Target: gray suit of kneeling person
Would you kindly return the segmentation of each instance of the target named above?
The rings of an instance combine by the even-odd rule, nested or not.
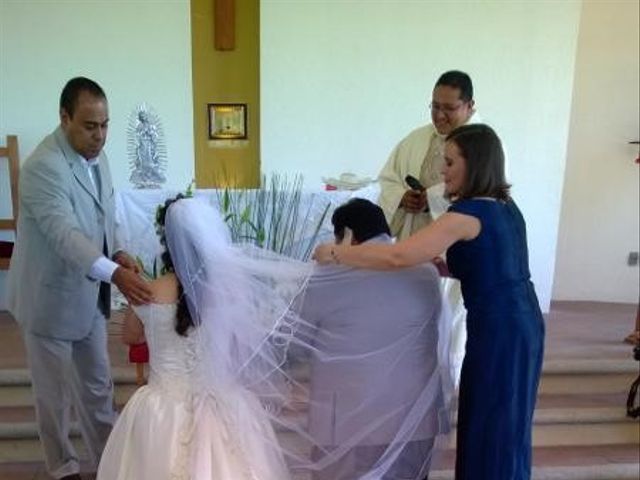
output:
[[[428,474],[436,435],[449,430],[444,399],[450,397],[443,389],[449,366],[438,363],[439,326],[446,328],[447,316],[444,312],[438,272],[431,263],[394,272],[364,270],[338,265],[317,266],[311,278],[301,306],[301,316],[312,325],[311,342],[310,405],[308,430],[314,446],[310,468],[314,480],[397,479],[424,479]],[[367,200],[353,199],[335,210],[332,219],[336,242],[391,242],[389,229],[381,208]],[[449,342],[441,338],[441,345]]]

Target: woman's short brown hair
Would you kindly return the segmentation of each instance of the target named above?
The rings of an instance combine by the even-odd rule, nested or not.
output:
[[[500,139],[492,128],[483,124],[472,124],[462,126],[455,129],[446,137],[446,142],[453,142],[458,148],[466,163],[466,177],[462,190],[456,194],[457,198],[484,197],[490,197],[505,200],[509,198],[510,185],[506,182],[504,165],[505,161],[504,153]]]

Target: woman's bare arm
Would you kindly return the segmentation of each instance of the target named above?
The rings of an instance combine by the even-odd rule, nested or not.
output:
[[[479,233],[481,228],[479,220],[472,216],[450,212],[444,214],[430,225],[420,230],[406,239],[394,244],[365,244],[354,246],[326,244],[318,246],[313,257],[320,263],[339,263],[357,267],[381,270],[393,270],[428,262],[440,254],[457,241],[474,239]]]

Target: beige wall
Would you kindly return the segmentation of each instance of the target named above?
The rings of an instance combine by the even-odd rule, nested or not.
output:
[[[364,0],[339,2],[328,0],[261,0],[261,159],[263,172],[302,172],[307,188],[322,188],[321,177],[332,177],[348,170],[360,175],[376,176],[395,144],[411,130],[429,121],[428,108],[432,87],[441,72],[451,69],[465,69],[473,78],[476,104],[483,119],[495,127],[507,147],[514,196],[527,221],[531,271],[543,310],[547,310],[551,300],[574,75],[574,64],[582,2],[566,0],[556,1],[487,0],[457,1]]]
[[[637,0],[586,0],[583,5],[578,41],[566,171],[563,194],[553,298],[564,300],[583,300],[625,302],[638,302],[639,268],[626,266],[628,251],[638,251],[639,237],[639,166],[633,161],[638,155],[638,146],[628,145],[628,141],[639,140],[639,9]]]
[[[212,8],[213,0],[193,0],[191,21],[189,0],[153,2],[79,2],[0,1],[0,137],[12,132],[20,136],[22,158],[57,124],[57,98],[61,87],[71,75],[84,74],[98,79],[108,91],[111,109],[111,130],[107,147],[117,188],[127,188],[126,121],[133,107],[143,100],[152,104],[163,119],[168,147],[168,187],[184,189],[194,174],[194,143],[199,166],[238,165],[246,183],[256,182],[261,154],[267,171],[304,172],[309,187],[320,187],[320,178],[347,170],[375,175],[398,138],[425,120],[430,88],[439,72],[449,68],[466,68],[475,80],[478,105],[484,118],[498,128],[508,146],[515,192],[528,220],[533,274],[545,307],[554,281],[553,298],[635,302],[638,296],[638,269],[625,266],[627,252],[638,249],[638,165],[632,163],[639,150],[626,142],[638,139],[638,1],[633,0],[563,1],[554,4],[552,16],[548,2],[508,2],[382,1],[354,2],[261,0],[261,19],[257,16],[258,0],[238,1],[238,51],[247,47],[245,26],[255,33],[261,20],[262,48],[251,46],[250,71],[262,74],[262,100],[257,87],[246,87],[242,70],[234,74],[224,65],[194,69],[194,84],[212,88],[192,94],[191,49],[196,63],[212,45],[212,18],[200,9]],[[249,147],[242,151],[212,149],[206,140],[206,102],[249,102]],[[258,148],[258,100],[262,103],[263,152]],[[54,31],[71,17],[81,20],[67,26],[63,37]],[[566,181],[564,159],[569,117],[570,125]],[[217,91],[212,82],[218,82],[229,89]],[[201,28],[194,39],[190,28]],[[577,30],[581,7],[582,15],[578,39]],[[0,194],[0,210],[7,205]],[[557,237],[559,209],[563,209]],[[574,76],[575,41],[578,45]]]
[[[115,2],[111,0],[60,2],[36,0],[0,1],[0,138],[7,134],[18,134],[23,161],[41,140],[57,126],[59,94],[66,81],[77,75],[87,76],[97,81],[104,89],[109,101],[110,125],[106,148],[116,189],[131,188],[127,138],[128,117],[139,103],[145,102],[154,108],[163,123],[167,153],[166,187],[184,189],[193,177],[193,128],[189,0]],[[4,205],[0,196],[0,212]]]

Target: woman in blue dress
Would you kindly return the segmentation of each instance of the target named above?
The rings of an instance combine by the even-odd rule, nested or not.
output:
[[[320,245],[314,254],[319,263],[341,263],[358,267],[378,269],[396,269],[428,261],[446,251],[449,270],[460,281],[467,314],[468,336],[460,383],[457,432],[456,480],[528,480],[531,474],[532,421],[543,356],[544,324],[535,291],[530,279],[525,222],[517,206],[511,198],[504,174],[504,156],[500,140],[492,129],[485,125],[475,124],[457,128],[447,136],[443,171],[446,193],[452,201],[449,210],[437,220],[408,238],[393,245]]]

